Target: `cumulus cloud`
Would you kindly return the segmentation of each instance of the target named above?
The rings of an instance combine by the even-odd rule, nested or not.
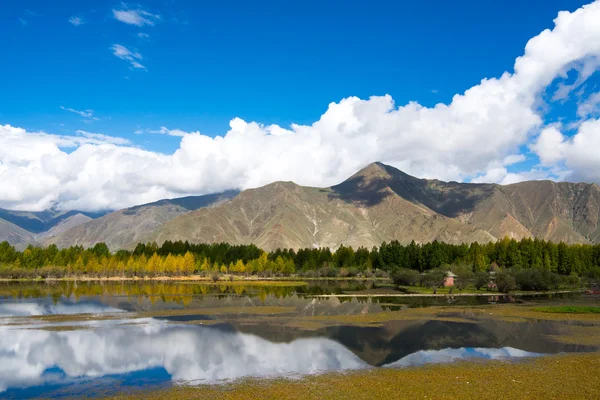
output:
[[[144,59],[140,53],[130,50],[124,46],[119,44],[115,44],[110,47],[110,49],[116,57],[129,62],[132,69],[141,69],[146,70],[145,66],[144,66],[138,61]]]
[[[187,132],[167,127],[142,131],[180,137],[180,147],[171,155],[154,153],[104,139],[101,144],[90,143],[93,138],[80,137],[87,143],[76,142],[74,151],[64,152],[58,139],[43,133],[29,132],[6,125],[0,132],[0,184],[11,189],[0,192],[0,207],[43,208],[56,203],[59,207],[91,210],[124,207],[170,197],[215,192],[227,189],[256,187],[277,180],[292,180],[302,185],[326,186],[338,183],[371,161],[383,161],[418,177],[462,181],[512,183],[527,179],[559,178],[581,178],[600,182],[600,157],[597,153],[600,123],[594,119],[579,121],[577,135],[571,138],[562,133],[558,125],[545,126],[540,103],[546,90],[557,81],[566,80],[570,70],[587,79],[590,69],[597,68],[600,48],[600,1],[571,12],[560,12],[555,20],[555,27],[544,31],[527,42],[523,56],[516,58],[513,73],[506,72],[498,78],[483,79],[479,84],[453,97],[451,103],[425,107],[415,102],[397,106],[389,95],[366,98],[349,97],[330,104],[320,119],[309,125],[266,125],[234,118],[226,134],[212,138],[199,132]],[[116,56],[129,62],[133,68],[144,68],[137,62],[143,57],[119,44],[110,48]],[[529,171],[511,172],[511,166],[538,155],[542,163]],[[21,144],[6,143],[7,138],[16,136],[27,145],[27,154],[16,160],[11,147],[16,145],[18,155]],[[10,149],[6,157],[1,149]],[[522,153],[529,146],[532,153]],[[582,101],[594,102],[594,97]]]
[[[131,9],[124,3],[122,4],[123,8],[121,9],[112,9],[113,17],[119,21],[127,24],[141,27],[144,26],[154,26],[157,22],[161,20],[161,15],[157,14],[153,14],[147,11],[140,8],[135,9]]]
[[[78,16],[71,16],[68,20],[68,22],[75,26],[83,25],[85,22],[83,18]]]
[[[535,142],[531,147],[538,155],[543,164],[548,165],[564,164],[570,176],[576,180],[600,182],[600,142],[600,119],[590,119],[585,121],[579,126],[575,135],[570,138],[560,132],[559,126],[552,126],[543,130]]]

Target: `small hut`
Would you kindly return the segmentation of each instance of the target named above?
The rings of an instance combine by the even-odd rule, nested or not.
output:
[[[447,287],[454,286],[455,278],[459,277],[450,271],[448,271],[444,279],[444,286]]]

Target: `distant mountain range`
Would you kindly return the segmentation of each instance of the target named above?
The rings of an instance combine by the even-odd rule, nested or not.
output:
[[[531,181],[508,185],[446,182],[416,178],[381,163],[372,163],[339,185],[327,188],[303,187],[291,182],[276,182],[256,189],[160,201],[113,212],[101,216],[72,211],[64,213],[33,213],[2,211],[0,215],[0,239],[22,247],[28,243],[57,244],[60,248],[75,245],[91,246],[98,242],[106,242],[111,249],[132,248],[139,242],[174,240],[187,240],[191,242],[228,242],[232,244],[255,244],[263,249],[312,247],[316,246],[336,248],[343,244],[355,247],[379,245],[384,241],[397,240],[405,244],[413,240],[421,243],[436,240],[451,243],[489,242],[505,237],[520,239],[528,237],[568,243],[600,243],[600,187],[596,184],[541,181]]]

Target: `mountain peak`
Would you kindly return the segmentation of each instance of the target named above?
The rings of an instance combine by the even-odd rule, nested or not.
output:
[[[387,166],[379,162],[373,162],[361,169],[349,178],[348,180],[355,180],[360,178],[365,182],[371,181],[374,179],[382,179],[386,180],[392,178],[391,174],[387,171]]]

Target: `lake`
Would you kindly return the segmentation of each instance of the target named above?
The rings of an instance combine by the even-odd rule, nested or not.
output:
[[[595,351],[598,347],[585,342],[556,340],[569,329],[590,327],[597,328],[594,322],[532,318],[528,316],[533,304],[587,304],[598,301],[581,295],[444,297],[388,297],[393,289],[383,284],[350,281],[249,283],[241,282],[213,284],[193,282],[86,282],[0,283],[0,398],[100,396],[117,392],[182,384],[216,384],[246,377],[291,377],[323,372],[375,368],[399,368],[469,359],[515,359],[565,352]],[[324,295],[372,293],[372,297],[320,297]]]

